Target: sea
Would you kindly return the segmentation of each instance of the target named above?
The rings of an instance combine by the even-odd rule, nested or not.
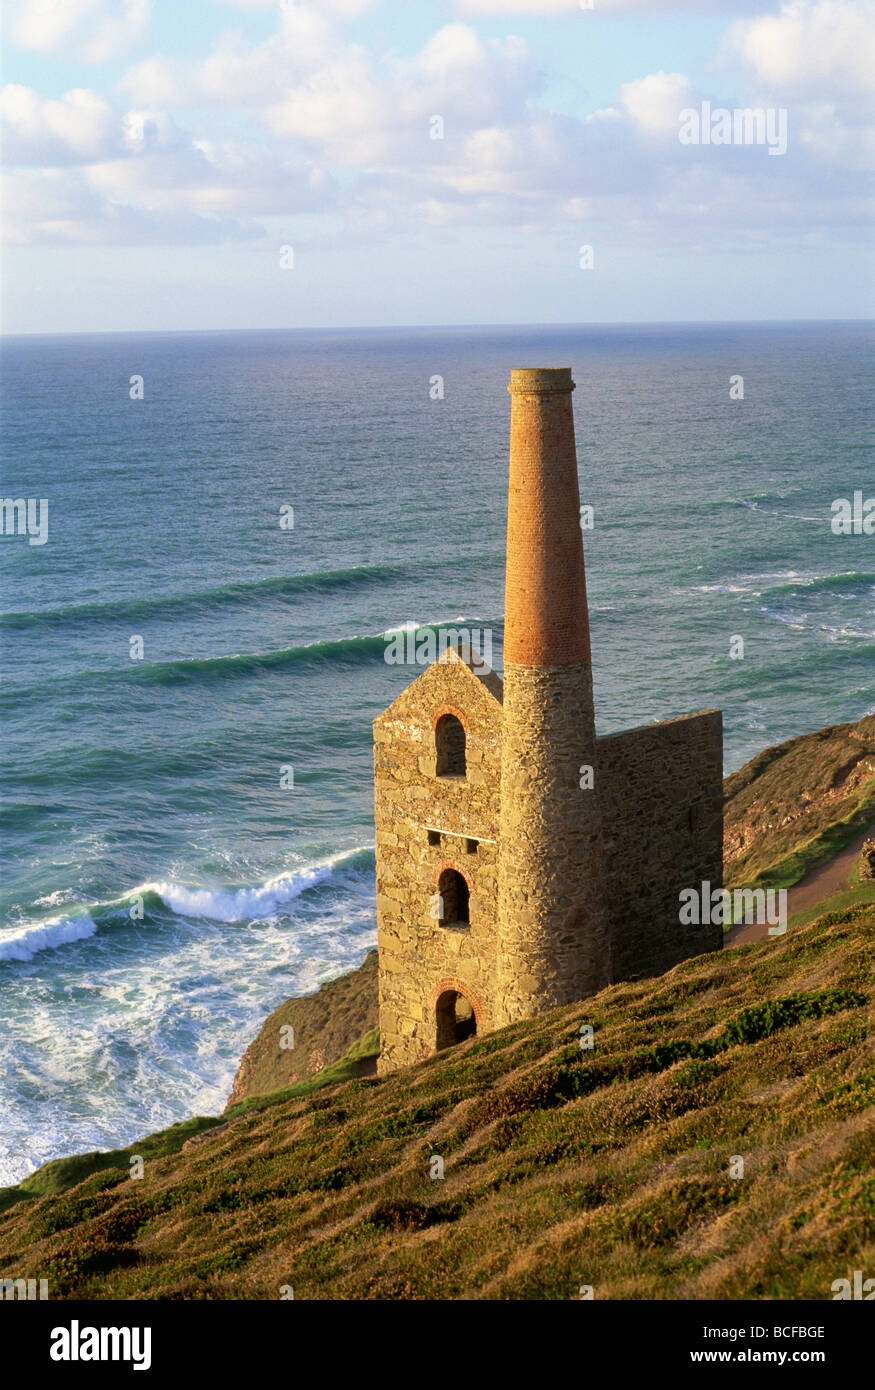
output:
[[[16,1183],[52,1157],[124,1145],[190,1115],[221,1112],[243,1051],[277,1004],[359,964],[375,941],[371,721],[422,669],[384,659],[393,634],[408,626],[488,631],[497,670],[501,660],[510,368],[571,365],[582,494],[593,524],[585,530],[598,728],[604,733],[716,705],[724,710],[727,773],[770,744],[875,711],[875,536],[835,533],[833,502],[875,495],[871,456],[873,327],[863,321],[82,335],[4,338],[0,355],[4,498],[47,499],[47,535],[4,534],[0,543],[2,710],[2,914],[0,918],[0,1184]]]

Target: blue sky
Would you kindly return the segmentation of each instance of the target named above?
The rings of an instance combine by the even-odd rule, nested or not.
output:
[[[856,317],[871,314],[873,0],[594,0],[590,10],[571,0],[326,0],[10,0],[5,8],[3,84],[5,332],[46,332],[412,324]],[[734,135],[726,144],[681,143],[682,113],[712,108],[763,110],[787,125],[786,151]],[[581,268],[582,246],[592,246],[592,268]]]

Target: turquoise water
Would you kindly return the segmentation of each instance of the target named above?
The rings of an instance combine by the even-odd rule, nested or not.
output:
[[[122,1144],[189,1114],[222,1108],[243,1048],[276,1003],[359,962],[374,939],[370,721],[418,672],[384,662],[385,632],[407,623],[489,626],[500,669],[509,368],[571,364],[584,500],[595,506],[596,528],[586,535],[598,722],[603,732],[712,705],[724,708],[727,772],[770,743],[875,710],[875,537],[833,535],[830,502],[875,487],[865,448],[871,389],[871,329],[864,324],[737,325],[81,336],[4,340],[4,495],[49,499],[48,544],[2,537],[3,880],[0,937],[0,1182],[14,1181],[55,1155]],[[729,377],[744,374],[745,400],[730,401]],[[745,638],[744,660],[728,659],[732,636]],[[129,399],[131,375],[144,377],[144,399]],[[279,526],[282,506],[294,507],[294,530]],[[433,376],[443,377],[444,399],[429,397]]]

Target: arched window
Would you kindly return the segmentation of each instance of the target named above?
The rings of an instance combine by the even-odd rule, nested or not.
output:
[[[459,992],[448,988],[436,1000],[436,1050],[440,1051],[463,1041],[467,1038],[476,1034],[476,1020],[472,1004]]]
[[[456,870],[448,868],[441,873],[438,883],[438,891],[442,904],[440,922],[441,926],[463,926],[469,924],[469,889],[465,878]]]
[[[466,737],[464,727],[459,719],[451,714],[444,714],[438,720],[435,727],[436,769],[436,776],[466,776]]]

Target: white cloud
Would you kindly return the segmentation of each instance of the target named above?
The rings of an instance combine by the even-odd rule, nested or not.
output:
[[[841,192],[841,171],[858,171],[865,142],[838,97],[793,103],[790,153],[783,159],[764,158],[764,150],[680,146],[679,112],[713,93],[698,92],[684,72],[655,72],[620,85],[615,102],[583,119],[544,109],[541,72],[522,38],[490,39],[459,19],[444,24],[412,57],[381,53],[349,41],[339,20],[344,5],[283,7],[274,35],[250,45],[238,34],[224,34],[206,57],[193,61],[155,55],[128,70],[119,87],[131,106],[116,108],[93,92],[70,93],[55,104],[17,87],[8,101],[17,163],[81,165],[64,180],[26,183],[24,205],[33,210],[34,236],[94,239],[180,237],[188,226],[195,240],[260,234],[257,218],[337,210],[360,235],[413,226],[491,225],[526,231],[601,221],[614,226],[614,236],[692,238],[767,235],[841,220],[843,206],[859,221],[855,179]],[[744,69],[765,93],[770,90],[759,20],[732,31],[743,41]],[[849,0],[795,0],[773,18],[781,20],[828,5],[849,8]],[[176,105],[197,112],[188,131],[171,114]],[[443,117],[443,139],[430,139],[433,116]],[[346,170],[337,181],[327,170],[333,165]]]
[[[167,131],[163,140],[159,134],[145,144],[137,158],[112,159],[84,170],[87,185],[111,202],[145,206],[154,212],[169,213],[179,209],[205,216],[260,216],[317,211],[330,204],[334,196],[334,184],[329,175],[314,165],[285,163],[279,155],[243,142],[193,140]]]
[[[536,90],[539,80],[525,43],[521,39],[484,40],[470,27],[454,22],[438,31],[412,59],[393,62],[387,75],[379,71],[370,55],[360,47],[348,46],[301,83],[290,84],[283,98],[270,106],[265,115],[271,130],[317,147],[328,162],[369,166],[379,161],[406,160],[422,164],[439,161],[446,146],[439,141],[429,142],[429,121],[433,115],[444,118],[446,141],[457,143],[478,128],[520,119],[528,96]]]
[[[19,0],[13,19],[13,37],[21,48],[44,53],[62,53],[95,64],[105,63],[129,52],[141,42],[149,27],[151,7],[150,0]]]
[[[279,31],[261,43],[249,48],[238,33],[224,33],[208,56],[194,62],[155,55],[128,69],[121,80],[121,88],[133,102],[152,105],[184,105],[218,104],[227,107],[253,105],[260,106],[278,99],[286,88],[309,77],[344,50],[342,31],[328,14],[308,4],[282,10]]]
[[[4,208],[4,232],[6,241],[14,245],[55,244],[106,246],[117,244],[128,246],[155,244],[202,245],[264,237],[265,229],[258,224],[232,217],[204,216],[181,205],[156,209],[112,200],[91,186],[78,170],[4,170],[0,184]]]
[[[826,167],[836,167],[848,172],[870,174],[875,164],[875,127],[849,126],[842,120],[833,103],[824,103],[806,108],[804,125],[799,134],[800,141],[811,158]]]
[[[376,4],[378,0],[319,0],[321,11],[335,14],[342,18],[351,19],[357,17]],[[296,8],[295,0],[213,0],[213,3],[244,11],[275,10],[279,8],[281,12],[289,12]]]
[[[17,166],[7,177],[3,229],[7,240],[19,244],[54,240],[95,244],[184,241],[188,235],[197,243],[264,235],[264,228],[252,218],[321,211],[333,204],[337,194],[333,179],[313,161],[290,159],[284,151],[258,141],[193,137],[163,111],[140,108],[119,111],[93,92],[77,89],[58,101],[48,101],[26,87],[10,86],[0,92],[0,109],[7,160]]]
[[[10,84],[0,90],[0,123],[4,161],[8,164],[50,167],[54,165],[85,162],[103,157],[121,142],[121,134],[115,113],[105,98],[88,89],[74,89],[57,100],[45,99],[31,88]]]
[[[750,66],[758,83],[774,92],[795,93],[811,96],[822,94],[872,93],[875,68],[875,4],[870,0],[792,0],[781,7],[779,13],[736,24],[729,43]]]
[[[646,134],[677,137],[679,113],[693,101],[694,91],[689,78],[682,74],[660,72],[636,81],[622,84],[619,91],[620,104],[628,113],[636,125]]]

